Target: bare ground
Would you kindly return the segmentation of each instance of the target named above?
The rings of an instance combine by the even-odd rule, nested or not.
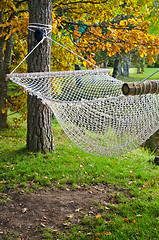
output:
[[[37,227],[47,228],[51,228],[55,231],[62,231],[70,224],[67,220],[71,219],[71,224],[74,224],[80,221],[80,216],[83,214],[92,215],[96,215],[100,214],[100,205],[99,203],[107,205],[109,203],[115,203],[115,197],[112,197],[112,195],[120,191],[111,186],[111,188],[104,184],[99,185],[91,186],[87,188],[87,189],[81,186],[75,190],[71,190],[68,186],[65,191],[61,189],[49,190],[45,191],[43,190],[39,192],[27,194],[18,190],[11,191],[9,195],[3,193],[4,195],[9,197],[5,204],[0,204],[0,239],[4,240],[7,239],[18,239],[16,240],[29,239],[33,240],[35,239],[39,240],[43,238],[42,232],[36,231]],[[11,235],[11,238],[7,237]]]

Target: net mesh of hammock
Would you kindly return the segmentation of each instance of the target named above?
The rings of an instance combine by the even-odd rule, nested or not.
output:
[[[44,103],[48,104],[54,113],[58,121],[69,138],[80,148],[85,151],[94,155],[107,157],[110,156],[121,155],[139,146],[155,132],[159,129],[159,106],[158,101],[159,95],[152,94],[135,96],[123,96],[122,89],[123,82],[111,77],[106,69],[99,69],[101,70],[70,71],[64,72],[34,73],[14,74],[8,75],[9,79],[23,87],[31,94],[33,94],[42,99]]]

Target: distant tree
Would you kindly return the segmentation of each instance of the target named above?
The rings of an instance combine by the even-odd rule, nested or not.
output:
[[[25,1],[12,0],[6,1],[8,0],[5,0],[1,2],[0,7],[0,127],[7,127],[7,103],[6,101],[8,93],[8,81],[5,74],[9,73],[9,68],[11,63],[13,46],[13,34],[19,32],[19,33],[23,32],[23,35],[27,35],[25,34],[27,27],[27,19],[28,17],[26,13],[25,5]]]

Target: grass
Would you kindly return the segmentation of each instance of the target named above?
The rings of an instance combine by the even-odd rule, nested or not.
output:
[[[101,205],[101,213],[99,218],[88,216],[81,216],[81,222],[75,225],[71,225],[63,232],[53,232],[52,229],[40,229],[45,239],[102,239],[158,239],[159,216],[158,185],[159,180],[158,167],[153,162],[153,156],[146,150],[139,148],[125,155],[112,158],[102,158],[93,156],[85,153],[73,145],[64,133],[55,119],[53,121],[53,125],[56,149],[55,152],[46,154],[38,153],[28,153],[25,147],[26,137],[26,124],[18,127],[14,126],[10,116],[9,128],[0,130],[0,187],[0,192],[9,192],[10,189],[15,188],[22,189],[19,191],[31,192],[43,188],[51,188],[60,187],[65,188],[68,183],[74,190],[80,184],[86,187],[90,184],[107,183],[108,186],[113,186],[121,192],[118,194],[112,192],[112,199],[114,199],[116,204],[108,205],[109,210],[107,210]],[[5,199],[1,196],[1,204],[5,204]]]
[[[56,149],[54,153],[48,153],[44,155],[41,153],[28,153],[25,147],[26,137],[26,125],[17,127],[11,126],[7,129],[0,131],[0,143],[1,147],[0,156],[0,178],[2,182],[0,186],[1,191],[5,191],[5,189],[16,187],[19,185],[25,189],[43,186],[48,186],[63,185],[67,183],[76,185],[77,184],[87,184],[92,183],[96,184],[103,181],[110,184],[115,184],[117,181],[121,187],[127,188],[129,184],[130,179],[135,179],[135,181],[132,180],[131,186],[132,190],[138,192],[139,187],[141,187],[151,178],[153,179],[157,177],[158,168],[152,164],[153,158],[149,153],[149,152],[142,149],[138,149],[125,155],[111,158],[106,158],[96,157],[88,154],[75,147],[73,143],[66,136],[55,119],[54,118],[53,125]],[[154,170],[151,173],[150,168]]]
[[[128,81],[131,82],[141,81],[145,79],[145,78],[149,76],[156,71],[159,70],[158,68],[145,68],[145,71],[141,74],[137,74],[136,68],[130,68],[130,75],[129,77],[119,76],[119,80],[120,79],[126,82]],[[156,80],[158,79],[159,81],[159,72],[157,72],[157,73],[150,77],[148,80]]]
[[[74,225],[70,220],[70,225],[65,227],[63,231],[53,231],[53,229],[38,227],[37,231],[40,231],[44,239],[50,239],[71,240],[75,239],[79,240],[86,239],[90,240],[107,239],[115,239],[119,240],[132,239],[158,239],[159,231],[159,171],[158,166],[154,164],[154,157],[149,151],[142,148],[138,148],[131,152],[124,155],[111,158],[103,158],[90,155],[82,151],[73,144],[67,137],[55,119],[53,119],[53,124],[55,143],[56,148],[55,152],[46,154],[38,153],[31,153],[26,150],[26,123],[20,126],[15,126],[12,121],[14,116],[9,116],[9,128],[0,130],[0,204],[7,204],[7,196],[2,194],[4,192],[9,194],[10,189],[16,189],[27,193],[44,188],[53,189],[56,187],[66,188],[68,183],[75,190],[80,184],[86,187],[92,184],[106,183],[110,187],[112,186],[119,191],[111,193],[112,203],[105,205],[98,203],[101,210],[98,216],[81,215],[79,223]],[[147,72],[148,75],[155,70],[150,68]]]

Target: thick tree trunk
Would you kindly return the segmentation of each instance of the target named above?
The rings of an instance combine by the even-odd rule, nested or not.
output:
[[[44,152],[51,151],[54,149],[53,137],[52,132],[52,113],[49,107],[43,104],[42,101],[35,96],[28,95],[28,107],[27,130],[27,147],[29,151],[33,151],[35,152],[40,151]],[[43,43],[39,45],[36,49],[30,56],[28,60],[28,72],[41,72],[50,71],[51,59],[51,42],[46,38]],[[28,0],[29,10],[29,23],[51,24],[52,18],[52,0]],[[28,52],[37,44],[37,41],[35,40],[33,32],[29,32],[28,39]],[[41,84],[45,84],[42,81]]]

